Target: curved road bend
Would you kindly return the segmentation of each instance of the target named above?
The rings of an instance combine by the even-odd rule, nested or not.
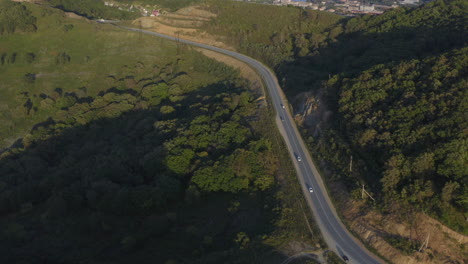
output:
[[[288,147],[289,152],[295,166],[306,199],[315,217],[316,221],[329,248],[340,256],[346,255],[349,259],[349,263],[364,264],[376,264],[384,262],[365,248],[358,240],[351,236],[338,217],[334,208],[328,196],[327,192],[320,175],[317,170],[293,121],[292,116],[288,107],[283,107],[286,103],[284,95],[273,72],[257,60],[235,52],[207,45],[186,40],[149,31],[126,27],[116,25],[116,26],[133,31],[137,31],[148,34],[195,46],[214,51],[231,56],[248,64],[256,70],[262,77],[269,92],[274,108],[278,114],[277,119],[278,127]],[[309,192],[309,187],[313,188],[313,193]],[[298,156],[302,158],[298,161]]]

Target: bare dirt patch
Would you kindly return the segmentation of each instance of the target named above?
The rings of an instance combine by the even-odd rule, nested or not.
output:
[[[197,29],[196,28],[184,27],[179,27],[176,25],[168,25],[167,18],[165,23],[163,19],[156,17],[143,17],[137,19],[132,22],[133,25],[140,25],[140,22],[142,27],[142,28],[151,30],[159,33],[166,34],[173,34],[171,35],[180,34],[187,35],[197,31]]]
[[[187,16],[198,18],[211,18],[216,17],[216,14],[210,12],[205,10],[200,9],[200,7],[196,6],[192,6],[190,7],[182,8],[176,12],[177,14]]]
[[[159,17],[142,17],[132,22],[133,25],[140,26],[144,29],[196,42],[231,50],[235,49],[223,43],[220,38],[199,30],[202,25],[217,15],[195,7],[188,7],[179,10],[174,13],[169,13]],[[251,87],[259,96],[258,100],[262,101],[262,105],[266,103],[265,99],[265,93],[262,80],[255,70],[246,64],[232,57],[215,52],[199,48],[195,49],[206,56],[226,64],[239,70],[242,77],[250,81]]]
[[[76,14],[72,12],[65,12],[65,16],[69,18],[76,19],[88,20],[88,19],[82,16]]]
[[[197,28],[203,25],[204,21],[188,19],[181,19],[165,16],[163,17],[157,17],[158,22],[163,23],[170,26],[177,27],[182,27]]]
[[[156,17],[143,17],[131,22],[135,26],[139,26],[141,22],[141,27],[147,30],[185,39],[200,43],[202,43],[230,50],[234,50],[235,49],[223,43],[219,38],[209,34],[205,32],[201,32],[198,28],[170,26],[168,22],[162,22]]]
[[[369,244],[374,248],[384,257],[393,263],[415,264],[466,263],[468,259],[468,237],[458,233],[448,228],[436,220],[426,215],[419,212],[404,210],[396,205],[394,211],[384,215],[374,210],[369,210],[364,201],[352,200],[340,184],[332,184],[331,189],[337,202],[338,211],[340,211],[345,220],[354,232],[359,235],[362,240]],[[429,236],[428,246],[419,252],[413,249],[412,253],[406,254],[390,245],[384,238],[390,236],[396,236],[405,238],[415,242],[418,248],[422,245]]]
[[[156,32],[197,42],[214,46],[230,50],[234,50],[234,48],[223,43],[223,37],[211,35],[200,29],[204,23],[208,22],[217,15],[196,6],[179,9],[177,12],[164,14],[163,16],[157,17],[142,17],[132,22],[133,25],[140,26],[145,29]]]
[[[174,19],[188,19],[198,21],[208,21],[212,20],[210,18],[202,17],[197,17],[186,15],[175,13],[168,13],[170,14],[165,14],[164,17],[166,17]]]

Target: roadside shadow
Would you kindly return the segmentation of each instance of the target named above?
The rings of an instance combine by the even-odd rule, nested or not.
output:
[[[371,27],[370,32],[360,31],[340,34],[335,40],[329,40],[319,48],[310,50],[311,55],[296,58],[278,65],[275,70],[279,81],[289,98],[303,91],[315,91],[321,87],[321,83],[334,74],[341,74],[346,77],[351,76],[380,64],[394,64],[413,59],[423,59],[429,56],[435,56],[455,48],[462,48],[468,41],[468,37],[462,26],[448,23],[441,23],[440,25],[414,26],[401,26],[397,25],[389,31],[380,33],[377,26]]]

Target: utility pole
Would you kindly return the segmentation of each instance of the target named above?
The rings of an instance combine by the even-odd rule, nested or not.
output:
[[[139,40],[141,44],[142,36],[142,23],[140,19],[139,22]]]
[[[429,239],[430,235],[430,232],[427,237],[419,249],[418,252],[422,252],[420,251],[424,248],[422,247],[427,248],[428,246]]]
[[[177,32],[176,44],[177,46],[177,55],[179,55],[180,51],[180,39],[179,34],[181,33]]]
[[[365,190],[364,185],[363,183],[362,190],[362,198],[364,198],[364,194],[365,194],[369,197],[374,201],[376,200]]]

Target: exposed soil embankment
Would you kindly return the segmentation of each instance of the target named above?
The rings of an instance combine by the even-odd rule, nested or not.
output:
[[[438,221],[426,215],[415,210],[405,210],[396,204],[392,210],[386,214],[381,213],[366,204],[366,200],[354,200],[341,183],[337,182],[328,183],[332,195],[337,210],[345,221],[348,227],[364,241],[379,252],[378,253],[393,263],[404,264],[430,264],[455,263],[460,264],[468,262],[468,237],[448,228]],[[313,136],[318,137],[317,144],[322,144],[320,135],[323,125],[333,113],[322,103],[319,96],[315,96],[309,93],[304,93],[296,97],[295,104],[297,111],[296,120],[312,132]],[[405,252],[391,245],[388,239],[393,237],[402,240],[410,241],[415,249],[409,249]],[[322,160],[321,164],[323,176],[328,178],[327,165]],[[427,245],[423,246],[427,241]]]
[[[342,193],[341,197],[336,197],[340,202],[339,210],[353,231],[357,234],[365,241],[377,250],[380,254],[393,263],[411,264],[419,263],[423,264],[456,263],[466,263],[468,255],[466,249],[468,242],[468,237],[458,233],[444,226],[436,220],[428,216],[418,212],[405,212],[401,208],[395,207],[393,212],[384,215],[374,210],[368,210],[363,201],[350,200],[338,185],[332,186],[332,193]],[[393,247],[387,242],[388,237],[397,237],[404,238],[413,242],[415,246],[422,251],[414,249],[409,253],[404,254],[400,250]],[[425,244],[427,240],[427,247]]]
[[[205,10],[198,9],[197,7],[189,7],[178,10],[177,12],[165,14],[157,17],[143,17],[131,22],[135,26],[140,26],[144,29],[160,33],[167,35],[181,38],[230,50],[234,50],[235,49],[219,41],[220,37],[211,35],[201,30],[200,29],[203,23],[211,20],[216,15]],[[226,55],[219,54],[219,53],[203,49],[196,49],[205,55],[218,61],[226,64],[239,70],[242,77],[250,81],[252,88],[255,92],[263,97],[265,95],[262,81],[259,75],[248,65],[238,60]]]
[[[178,37],[197,42],[215,46],[230,50],[234,50],[234,48],[220,41],[221,37],[211,35],[200,29],[204,23],[210,21],[216,15],[205,10],[198,9],[197,7],[189,7],[178,10],[176,13],[170,13],[156,17],[143,17],[131,22],[135,26],[140,26],[144,29],[172,36]]]

